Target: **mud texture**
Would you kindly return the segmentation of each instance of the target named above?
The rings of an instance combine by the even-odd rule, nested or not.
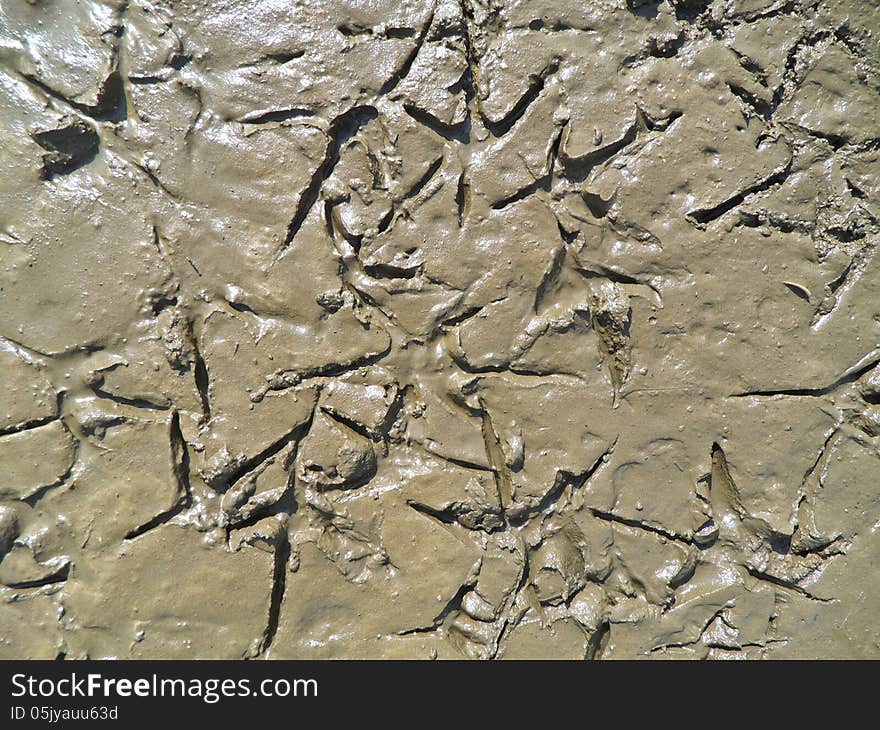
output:
[[[880,658],[880,9],[869,0],[450,0],[178,1],[2,0],[0,9],[0,657],[319,658]]]

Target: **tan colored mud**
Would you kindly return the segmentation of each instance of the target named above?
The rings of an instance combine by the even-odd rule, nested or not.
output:
[[[880,12],[864,0],[452,0],[186,1],[1,0],[0,22],[0,657],[685,658],[880,657]]]

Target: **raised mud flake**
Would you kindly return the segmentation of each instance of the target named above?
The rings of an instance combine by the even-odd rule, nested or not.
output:
[[[283,391],[310,381],[339,376],[383,359],[390,347],[390,338],[385,330],[372,322],[372,318],[356,309],[351,296],[343,297],[347,305],[332,312],[324,311],[316,301],[322,292],[316,292],[303,310],[291,317],[256,314],[244,296],[230,296],[233,314],[218,310],[208,315],[205,321],[200,351],[205,360],[211,398],[242,410],[251,410],[248,406],[270,400],[275,391]],[[245,380],[227,377],[243,371],[247,373]],[[249,417],[243,411],[240,417]]]
[[[592,321],[588,295],[579,281],[575,287],[564,292],[559,296],[537,293],[522,294],[514,293],[470,312],[463,322],[449,321],[447,341],[452,356],[463,370],[473,373],[503,372],[534,376],[568,375],[586,380],[594,379],[605,358],[604,346]]]
[[[313,421],[308,435],[303,440],[297,453],[297,477],[303,482],[313,484],[319,489],[355,488],[369,481],[376,471],[376,455],[372,443],[361,434],[321,413]]]
[[[220,311],[210,314],[206,321],[200,350],[205,359],[212,416],[204,437],[204,466],[200,467],[209,483],[223,490],[291,442],[303,438],[314,415],[329,419],[326,414],[315,414],[320,382],[322,377],[342,374],[368,361],[388,346],[387,335],[375,328],[365,329],[354,317],[350,308],[344,308],[318,324],[320,335],[314,332],[315,340],[306,337],[306,328],[297,328],[280,319],[259,320],[253,314],[233,315]],[[324,347],[314,345],[318,338]]]
[[[550,622],[542,621],[537,615],[531,615],[518,624],[511,632],[498,656],[499,659],[520,660],[551,659],[582,660],[586,654],[590,635],[572,618],[564,618]]]
[[[76,453],[76,443],[69,431],[59,420],[42,426],[0,437],[0,463],[6,465],[0,493],[0,497],[25,500],[61,483],[70,472]]]
[[[0,505],[0,559],[12,549],[20,533],[19,505],[9,504],[4,505]]]
[[[339,162],[345,144],[365,125],[377,117],[376,108],[367,105],[353,108],[338,116],[329,125],[326,144],[323,159],[313,174],[309,183],[299,200],[293,216],[288,225],[284,240],[276,255],[276,259],[289,247],[317,202],[324,182],[330,178]]]
[[[308,544],[302,548],[299,570],[289,577],[277,633],[269,656],[276,658],[295,658],[374,657],[379,654],[401,658],[430,658],[432,649],[450,656],[462,656],[446,643],[441,628],[448,613],[445,608],[468,580],[479,557],[478,548],[457,539],[440,524],[408,507],[395,497],[382,496],[379,507],[384,513],[381,529],[383,543],[389,545],[390,571],[370,575],[365,581],[349,581],[316,546]]]
[[[62,354],[78,350],[95,350],[112,342],[117,345],[150,311],[148,300],[151,292],[162,291],[167,281],[167,269],[160,261],[153,244],[152,228],[139,211],[135,186],[122,167],[108,167],[103,175],[88,176],[91,195],[81,197],[62,186],[28,200],[24,209],[32,212],[21,232],[30,242],[28,265],[3,267],[0,273],[4,304],[0,311],[0,334],[45,355]]]
[[[878,590],[875,567],[880,551],[880,540],[877,532],[868,530],[855,539],[846,556],[832,561],[810,586],[810,590],[816,594],[838,597],[832,602],[798,601],[780,612],[775,621],[777,633],[784,642],[774,643],[767,653],[768,658],[849,659],[860,658],[865,659],[876,658],[880,645],[876,622],[872,617],[872,609]],[[814,640],[807,646],[798,646],[798,639],[806,624],[814,628]]]
[[[107,114],[106,89],[117,68],[119,17],[113,5],[89,1],[83,2],[62,2],[51,8],[40,5],[16,3],[4,9],[3,23],[0,27],[0,36],[20,49],[13,62],[18,71],[68,103],[94,115]],[[69,57],[76,57],[77,63],[69,63]]]
[[[855,436],[829,439],[827,443],[828,453],[821,456],[816,466],[816,489],[809,497],[816,526],[823,534],[838,535],[848,541],[872,531],[880,516],[880,498],[875,491],[872,476],[877,464],[877,457],[868,445]]]
[[[304,493],[304,500],[307,508],[304,515],[308,525],[303,527],[301,518],[291,531],[297,547],[310,540],[346,581],[356,584],[386,579],[394,573],[381,533],[385,512],[364,510],[365,502],[355,499],[347,500],[341,495],[326,494],[307,488]],[[297,570],[301,557],[301,552],[298,547],[292,567]]]
[[[640,108],[647,119],[675,118],[675,122],[638,136],[631,148],[626,149],[625,170],[618,164],[606,164],[590,176],[591,190],[607,201],[614,195],[610,216],[635,230],[654,231],[661,209],[670,224],[693,211],[706,220],[696,221],[700,226],[721,216],[752,192],[779,182],[791,157],[790,149],[783,139],[769,135],[766,125],[754,118],[745,123],[739,98],[731,91],[726,82],[742,85],[754,84],[733,53],[700,41],[689,64],[693,72],[698,68],[713,68],[712,80],[695,88],[692,94],[650,94],[642,102]],[[656,63],[632,73],[631,78],[641,85],[651,79],[650,86],[664,78],[663,85],[673,87],[682,70],[676,59],[659,59]],[[653,238],[666,244],[668,235],[658,236],[655,231]],[[724,135],[711,134],[708,129],[725,129]],[[692,181],[701,181],[692,189]]]
[[[0,595],[0,626],[17,628],[13,631],[4,631],[0,637],[0,658],[7,660],[20,659],[24,657],[36,660],[45,660],[56,659],[62,649],[62,633],[59,621],[59,610],[52,596],[41,593],[7,591]]]
[[[0,339],[0,369],[3,375],[3,384],[0,388],[0,435],[45,424],[58,416],[58,398],[51,384],[37,365],[28,362],[3,347],[4,342]]]
[[[466,529],[490,532],[504,528],[504,519],[493,476],[488,470],[469,469],[451,462],[434,466],[428,474],[411,476],[401,490],[411,508],[441,523],[450,524],[456,522]]]
[[[543,540],[540,546],[529,555],[529,583],[541,604],[558,605],[567,601],[584,586],[586,567],[583,555],[575,542],[567,531],[563,530]]]
[[[859,78],[854,57],[839,45],[831,45],[818,59],[789,101],[780,108],[780,115],[807,132],[827,140],[835,147],[845,144],[863,143],[880,138],[880,116],[876,102],[877,90],[869,85],[864,78]]]
[[[764,649],[770,647],[775,641],[770,635],[771,617],[775,615],[776,606],[773,592],[767,588],[747,589],[736,586],[725,587],[719,586],[713,591],[709,584],[703,596],[688,596],[662,620],[650,642],[650,651],[662,656],[664,652],[680,647],[693,647],[699,651],[709,647],[740,650],[752,647]]]
[[[256,235],[273,240],[284,233],[288,218],[287,210],[302,202],[309,176],[319,164],[323,134],[312,126],[251,127],[210,118],[197,126],[184,156],[177,148],[169,150],[157,172],[158,178],[184,200],[192,200],[214,209],[219,209],[252,227]],[[153,91],[147,111],[159,121],[171,111],[179,109],[180,103],[172,103],[171,110],[161,109],[162,97]],[[172,117],[168,123],[177,124],[184,122]],[[278,175],[279,168],[288,172]]]
[[[482,436],[482,422],[480,417],[458,404],[449,392],[436,392],[432,382],[426,379],[415,391],[415,403],[410,406],[406,423],[407,436],[430,452],[457,465],[487,471],[491,471]]]
[[[685,544],[666,539],[661,535],[654,534],[622,524],[614,524],[613,537],[616,575],[611,581],[619,580],[624,589],[643,596],[651,604],[668,607],[672,604],[675,588],[685,583],[692,577],[697,558],[695,549]]]
[[[250,448],[246,445],[234,451],[237,444],[219,429],[208,432],[209,441],[198,470],[205,483],[217,492],[223,493],[242,479],[257,475],[270,459],[281,453],[291,445],[299,442],[306,434],[312,421],[317,395],[314,389],[309,389],[289,399],[294,408],[294,417],[292,421],[287,418],[268,424],[266,439],[261,446]],[[263,409],[266,416],[273,413],[270,409]]]
[[[84,367],[83,378],[98,396],[118,403],[161,412],[176,407],[179,411],[204,417],[209,414],[199,392],[196,372],[199,368],[199,357],[190,340],[187,326],[173,315],[166,318],[163,310],[156,319],[155,330],[121,352],[104,357],[96,355],[89,359]]]
[[[767,521],[777,532],[790,532],[793,505],[806,475],[823,451],[836,422],[821,399],[782,397],[731,399],[725,409],[733,423],[726,434],[724,445],[728,466],[738,485],[742,498],[754,514]],[[757,444],[753,442],[757,423],[761,423],[760,431],[768,437]],[[780,449],[791,455],[783,461],[778,457]]]
[[[294,440],[275,455],[268,458],[233,484],[223,495],[220,502],[220,507],[223,517],[221,524],[226,522],[230,525],[248,523],[260,515],[282,511],[288,504],[294,479],[294,460],[299,444]]]
[[[321,408],[333,418],[367,435],[374,440],[382,437],[391,425],[388,421],[396,415],[402,394],[396,383],[379,384],[368,379],[364,383],[353,377],[346,379],[338,379],[327,384],[322,390]]]
[[[68,551],[74,546],[88,555],[114,550],[121,541],[144,534],[171,520],[190,502],[188,453],[180,430],[180,416],[175,412],[155,421],[126,419],[103,426],[90,435],[87,456],[85,450],[71,488],[50,493],[39,505],[45,514],[62,516],[60,525],[52,529],[44,547],[47,552],[52,545],[60,552]]]
[[[609,432],[613,426],[605,416],[609,405],[604,383],[576,384],[564,379],[533,379],[504,374],[500,376],[482,376],[478,382],[478,393],[485,411],[490,414],[493,432],[501,442],[511,443],[517,433],[522,432],[524,455],[522,468],[514,470],[507,466],[502,450],[493,467],[511,481],[513,506],[519,511],[540,506],[545,496],[556,493],[556,488],[579,480],[606,452],[616,435]]]
[[[686,539],[704,520],[694,494],[695,469],[686,469],[693,451],[685,441],[671,438],[652,438],[648,441],[620,439],[615,449],[613,464],[609,464],[608,478],[594,486],[588,502],[592,507],[621,519],[623,524],[630,520],[648,530],[653,528],[669,535]],[[624,433],[629,429],[621,424]]]
[[[70,570],[70,560],[61,556],[46,563],[42,563],[36,560],[31,549],[25,545],[17,545],[4,556],[0,565],[0,584],[13,589],[25,589],[51,585],[64,582],[68,578]]]
[[[70,657],[113,658],[206,658],[231,659],[248,657],[260,645],[268,616],[273,579],[272,555],[248,546],[230,554],[224,547],[207,545],[204,536],[189,528],[166,525],[121,545],[117,555],[109,554],[83,563],[67,583],[61,594],[64,616],[65,637]],[[154,564],[157,559],[175,565],[175,571],[156,571]]]

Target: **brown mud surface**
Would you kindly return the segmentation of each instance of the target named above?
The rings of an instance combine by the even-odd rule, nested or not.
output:
[[[0,14],[0,656],[6,658],[879,658],[880,650],[880,8],[866,0],[418,0],[221,1],[2,0]]]

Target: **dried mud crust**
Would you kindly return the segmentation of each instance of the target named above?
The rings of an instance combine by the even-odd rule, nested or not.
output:
[[[548,0],[196,2],[0,1],[0,585],[0,657],[715,658],[880,657],[880,256],[880,10],[861,0]]]

